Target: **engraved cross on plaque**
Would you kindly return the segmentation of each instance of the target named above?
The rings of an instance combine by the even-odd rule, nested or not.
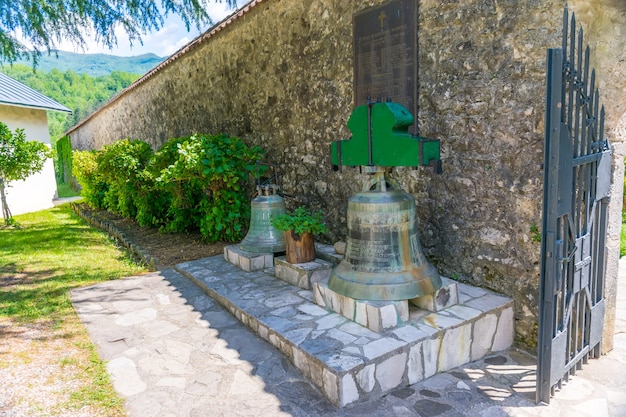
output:
[[[381,31],[384,30],[384,26],[385,20],[387,17],[384,11],[383,11],[379,14],[378,21],[379,19],[380,29]]]

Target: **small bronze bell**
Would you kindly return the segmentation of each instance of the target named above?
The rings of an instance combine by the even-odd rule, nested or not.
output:
[[[282,232],[273,227],[270,222],[273,217],[285,213],[286,209],[283,197],[277,194],[277,185],[265,185],[263,186],[257,186],[258,196],[253,199],[251,203],[251,220],[249,229],[247,234],[240,244],[241,249],[249,252],[260,253],[273,253],[285,251],[285,244]]]

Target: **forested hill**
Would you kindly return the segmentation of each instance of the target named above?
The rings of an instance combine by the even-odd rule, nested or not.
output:
[[[80,54],[62,51],[57,51],[49,54],[43,52],[36,67],[38,71],[48,72],[54,69],[64,72],[68,70],[71,70],[78,74],[86,74],[94,77],[107,75],[113,72],[124,72],[143,75],[163,61],[165,59],[154,54],[145,54],[136,56],[126,57],[102,54]],[[16,63],[32,67],[32,62],[28,61],[19,61]]]
[[[5,65],[0,67],[1,72],[66,106],[72,110],[72,114],[48,111],[48,119],[50,135],[53,142],[60,138],[64,132],[86,117],[115,95],[139,78],[142,74],[134,74],[125,72],[115,71],[105,75],[95,77],[85,74],[79,74],[72,70],[61,71],[55,68],[46,73],[42,70],[33,71],[32,66],[14,64],[13,66]]]
[[[24,61],[0,66],[0,71],[71,109],[73,113],[69,115],[64,113],[48,112],[50,135],[53,142],[59,138],[63,133],[86,117],[134,81],[164,60],[153,54],[148,54],[131,57],[124,57],[101,54],[81,54],[59,51],[50,55],[43,53],[34,71],[31,61]]]

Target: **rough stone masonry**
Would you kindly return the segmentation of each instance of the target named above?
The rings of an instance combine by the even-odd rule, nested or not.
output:
[[[420,0],[418,21],[418,119],[420,135],[442,140],[443,174],[438,175],[427,169],[398,169],[396,175],[405,190],[416,196],[421,240],[427,257],[443,275],[506,294],[515,300],[516,343],[532,349],[536,343],[539,283],[545,72],[546,48],[560,47],[562,11],[566,0]],[[329,0],[267,0],[254,2],[222,25],[177,54],[69,132],[74,149],[95,149],[124,137],[145,140],[156,148],[168,138],[200,132],[224,132],[241,137],[249,143],[262,146],[267,152],[267,161],[278,165],[285,193],[297,196],[289,205],[305,204],[324,211],[330,232],[323,239],[329,242],[345,238],[347,198],[361,187],[363,176],[356,170],[331,171],[328,149],[330,142],[349,137],[346,121],[354,106],[352,15],[383,1]],[[569,0],[569,5],[588,29],[585,38],[592,45],[602,97],[608,111],[607,129],[613,143],[624,141],[626,122],[626,92],[623,62],[625,53],[626,8],[621,0]],[[615,153],[615,174],[609,242],[609,275],[607,279],[607,334],[612,334],[612,310],[614,306],[623,174],[623,149],[618,146]],[[605,351],[611,347],[610,337],[605,339]]]

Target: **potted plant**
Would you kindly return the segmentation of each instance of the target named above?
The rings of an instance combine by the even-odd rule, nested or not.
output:
[[[326,232],[327,229],[322,219],[322,211],[312,213],[304,207],[300,207],[292,212],[285,213],[274,217],[271,221],[272,226],[283,232],[286,246],[286,261],[293,264],[313,261],[315,258],[315,249],[313,235]]]

